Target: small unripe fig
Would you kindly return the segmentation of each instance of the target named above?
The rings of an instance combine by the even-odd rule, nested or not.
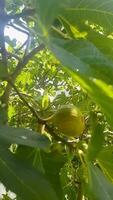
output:
[[[52,117],[52,119],[51,119],[53,124],[57,127],[60,132],[67,136],[75,137],[81,135],[83,132],[85,125],[84,117],[83,116],[79,109],[77,107],[69,105],[65,105],[58,109]]]

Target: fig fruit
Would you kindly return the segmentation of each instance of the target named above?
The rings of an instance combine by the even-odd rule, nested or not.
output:
[[[67,136],[75,137],[80,135],[82,134],[84,130],[85,124],[84,118],[81,112],[77,107],[69,105],[65,105],[65,106],[60,107],[55,113],[52,117],[52,119],[51,120],[55,127],[56,126],[60,132]]]

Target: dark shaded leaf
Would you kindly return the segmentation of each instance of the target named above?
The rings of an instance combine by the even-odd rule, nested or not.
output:
[[[0,146],[0,179],[7,188],[14,192],[18,195],[23,199],[34,200],[58,200],[55,193],[52,188],[50,184],[45,178],[42,173],[41,173],[28,165],[28,163],[26,164],[21,162],[17,159],[16,159],[14,155],[10,155],[12,154],[6,150],[5,151],[3,146]]]
[[[5,142],[10,144],[14,143],[22,145],[24,145],[32,147],[38,147],[42,149],[46,149],[49,148],[50,142],[48,138],[44,136],[40,135],[42,134],[36,133],[36,132],[21,128],[14,128],[6,126],[1,126],[0,129],[0,138],[5,141]]]
[[[103,148],[100,152],[97,157],[97,161],[100,166],[105,174],[107,175],[110,180],[111,178],[112,183],[113,181],[113,146],[107,146]]]
[[[101,171],[101,170],[97,168],[97,167],[90,163],[88,164],[89,180],[89,187],[91,191],[92,195],[93,195],[95,200],[101,200],[105,199],[108,200],[112,200],[113,198],[113,184],[110,183]]]

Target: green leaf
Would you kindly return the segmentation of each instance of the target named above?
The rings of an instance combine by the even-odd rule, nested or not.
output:
[[[45,172],[42,161],[41,152],[39,151],[42,151],[38,148],[35,148],[35,149],[31,147],[19,145],[17,149],[16,150],[15,154],[17,158],[19,158],[22,162],[24,161],[35,168],[36,169],[37,169],[43,173],[45,173]]]
[[[87,40],[80,39],[78,40],[67,40],[69,41],[59,39],[51,38],[50,43],[50,47],[55,54],[58,59],[63,63],[63,65],[68,67],[72,70],[76,72],[78,72],[82,75],[84,75],[88,78],[92,77],[93,78],[97,78],[112,84],[113,68],[113,60],[110,59],[105,55],[93,44]]]
[[[21,128],[14,128],[6,126],[1,126],[0,129],[0,138],[6,142],[6,143],[10,144],[14,143],[22,145],[24,145],[32,147],[37,147],[42,149],[46,149],[49,148],[50,144],[50,142],[48,138],[37,133],[36,132]]]
[[[108,179],[104,176],[100,169],[95,166],[92,166],[94,165],[90,163],[88,164],[89,180],[88,182],[90,190],[92,194],[91,198],[92,197],[94,196],[94,199],[97,200],[112,200],[113,198],[113,184],[110,183]]]
[[[43,165],[45,172],[45,174],[48,179],[52,185],[53,187],[56,192],[56,193],[59,198],[59,200],[62,199],[63,192],[62,190],[60,178],[60,171],[63,166],[64,165],[66,161],[66,157],[62,154],[57,153],[53,152],[47,153],[49,154],[42,152],[41,155]]]
[[[69,24],[72,24],[80,26],[82,23],[85,26],[86,21],[88,21],[103,27],[108,31],[112,31],[113,29],[112,25],[113,17],[113,0],[109,1],[103,0],[98,1],[96,0],[89,1],[91,0],[86,1],[78,0],[73,0],[61,2],[57,0],[48,0],[45,2],[44,0],[40,0],[36,3],[37,7],[38,14],[44,23],[45,24],[46,24],[45,21],[48,23],[48,22],[52,22],[52,20],[50,20],[57,16],[57,15],[64,18],[64,19],[68,21]],[[46,20],[44,19],[47,19],[48,16],[48,20]],[[87,7],[86,5],[87,3]],[[58,12],[59,10],[59,14]]]
[[[35,1],[35,5],[37,10],[37,14],[42,24],[47,27],[48,30],[49,27],[53,22],[55,18],[58,14],[58,12],[60,8],[60,7],[62,4],[60,0],[46,0],[46,3],[45,0],[38,0],[40,1],[33,0]],[[54,8],[54,12],[51,12],[51,10],[53,10]]]
[[[50,152],[46,153],[38,149],[34,149],[30,147],[23,146],[19,146],[16,151],[16,156],[23,161],[25,161],[35,168],[36,170],[37,168],[39,172],[40,171],[44,173],[46,177],[49,181],[54,189],[56,193],[60,200],[61,199],[63,194],[60,179],[60,171],[66,161],[67,161],[66,156],[63,155],[57,152]]]
[[[110,32],[112,32],[113,28],[112,26],[113,16],[113,0],[109,1],[103,0],[98,1],[96,0],[89,1],[91,0],[84,1],[80,0],[73,0],[69,1],[66,2],[68,2],[64,7],[64,11],[62,11],[61,16],[62,16],[67,20],[69,24],[77,25],[78,27],[83,28],[85,27],[87,21],[93,24],[100,25],[98,26],[104,27],[105,31]]]
[[[100,152],[97,157],[97,161],[100,166],[105,174],[107,175],[109,179],[113,182],[113,146],[107,146],[103,148]]]
[[[55,193],[50,184],[45,178],[42,173],[41,173],[29,166],[23,162],[21,162],[17,159],[16,159],[14,155],[10,155],[12,154],[6,150],[5,151],[3,146],[0,146],[0,179],[6,187],[8,189],[9,189],[18,195],[23,199],[34,200],[58,200],[58,199]]]
[[[58,40],[54,38],[54,40],[52,37],[52,39],[49,43],[51,49],[59,60],[60,60],[63,65],[67,67],[68,67],[72,68],[70,69],[76,72],[79,71],[80,73],[85,75],[88,76],[90,75],[90,68],[88,64],[83,61],[77,56],[75,55],[66,48],[69,44],[69,42],[67,46],[64,40],[62,41],[63,40]]]
[[[50,101],[49,96],[50,95],[46,94],[42,97],[42,109],[45,110],[48,108],[49,104]]]
[[[62,47],[62,42],[60,45],[59,42],[56,40],[54,40],[54,43],[50,43],[52,51],[53,51],[56,56],[65,67],[65,70],[82,86],[89,94],[101,107],[107,118],[107,119],[111,126],[113,126],[113,115],[112,117],[113,109],[112,105],[113,103],[113,88],[108,85],[107,84],[105,81],[101,80],[101,76],[95,77],[97,76],[95,73],[95,63],[93,69],[88,64],[83,61],[78,57],[71,52],[70,52],[64,47]],[[104,78],[107,77],[111,76],[109,75],[104,75],[106,74],[106,70],[105,72],[103,67],[104,80],[108,78]],[[101,70],[102,68],[98,66],[96,69],[98,73],[100,71],[99,75],[100,73],[101,75]],[[110,69],[111,72],[113,72],[113,69]],[[85,55],[85,50],[84,53]],[[111,74],[113,73],[108,73]]]
[[[92,126],[91,125],[92,136],[90,142],[88,146],[87,157],[89,161],[94,161],[97,157],[102,148],[102,147],[104,140],[104,126],[100,121],[100,124],[97,120],[97,116],[93,113],[92,114],[92,124],[91,122]]]
[[[111,37],[106,37],[106,35],[101,34],[97,32],[95,32],[92,30],[91,29],[87,36],[87,39],[93,43],[100,51],[109,57],[113,59],[113,50],[112,45],[113,47],[113,41],[112,37],[110,38]]]
[[[62,23],[65,22],[64,25],[66,24],[66,34],[63,35],[68,35],[67,39],[65,43],[61,40],[59,41],[56,39],[53,40],[52,36],[53,32],[50,32],[50,35],[46,35],[46,41],[49,47],[60,61],[66,69],[71,75],[89,94],[101,107],[103,111],[106,116],[109,123],[113,128],[113,106],[112,108],[113,100],[113,88],[108,86],[113,84],[112,78],[113,76],[113,60],[109,59],[109,51],[111,58],[113,54],[112,51],[112,40],[109,40],[111,34],[113,30],[112,21],[113,15],[112,10],[113,12],[113,0],[109,1],[104,0],[96,1],[98,0],[86,1],[73,0],[69,1],[66,1],[62,3],[59,3],[59,8],[56,17],[58,16]],[[81,41],[77,35],[77,40],[73,41],[70,36],[70,30],[73,35],[75,39],[75,32],[81,36],[85,30],[86,34]],[[56,0],[54,3],[52,10],[52,13],[56,10]],[[47,10],[51,9],[50,5],[48,3]],[[46,31],[46,25],[41,21],[44,27]],[[59,38],[63,32],[60,30]],[[44,12],[43,11],[42,6],[40,11]],[[52,15],[50,12],[49,19]],[[103,45],[104,50],[101,49]],[[56,30],[58,34],[59,30]],[[107,44],[107,40],[108,42],[110,45]],[[98,36],[96,41],[96,36]],[[102,42],[100,41],[102,37]],[[93,43],[89,42],[95,42]]]

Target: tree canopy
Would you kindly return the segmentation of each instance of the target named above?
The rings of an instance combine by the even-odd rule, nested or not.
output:
[[[0,181],[4,186],[6,191],[0,199],[7,200],[13,199],[18,200],[91,200],[113,200],[113,95],[113,28],[112,24],[113,20],[113,0],[109,1],[105,0],[84,0],[86,1],[78,0],[24,0],[0,0]],[[69,130],[72,130],[72,126],[73,117],[68,120],[63,114],[58,121],[63,128],[59,129],[51,120],[54,115],[62,106],[66,107],[75,106],[82,113],[85,126],[83,133],[80,136],[70,137],[64,134],[67,127],[71,126]],[[12,197],[10,192],[13,192]]]

